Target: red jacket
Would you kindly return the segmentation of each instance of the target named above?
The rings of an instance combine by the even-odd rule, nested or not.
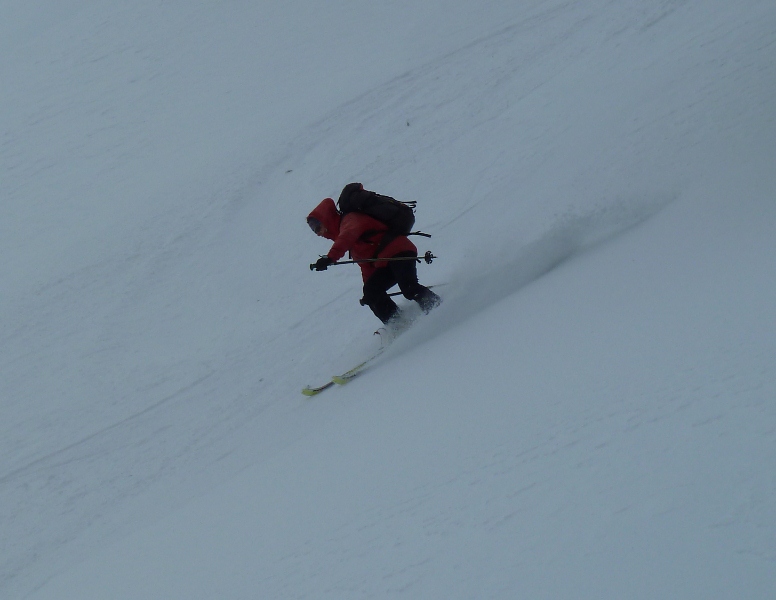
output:
[[[385,224],[363,213],[352,212],[343,216],[339,214],[333,199],[327,197],[308,215],[321,222],[326,229],[324,236],[334,242],[327,255],[334,261],[340,260],[348,251],[353,260],[373,259],[379,244],[388,228]],[[417,247],[405,236],[397,236],[379,253],[378,258],[390,258],[402,252],[417,252]],[[387,266],[387,261],[360,263],[364,282],[379,268]],[[364,236],[369,231],[377,231],[374,235]]]

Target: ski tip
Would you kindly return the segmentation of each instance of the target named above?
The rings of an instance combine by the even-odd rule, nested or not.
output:
[[[328,383],[320,387],[315,388],[308,386],[304,388],[301,392],[304,396],[311,397],[316,395],[327,389],[333,385],[333,382],[328,382]]]

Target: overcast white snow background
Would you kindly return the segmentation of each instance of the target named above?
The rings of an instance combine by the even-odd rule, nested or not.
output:
[[[0,26],[0,598],[575,598],[773,598],[776,593],[776,7],[771,0],[519,1],[266,2],[6,0]],[[329,247],[309,232],[303,219],[315,204],[351,181],[418,204],[417,225],[434,236],[418,244],[440,258],[418,268],[422,283],[439,285],[444,304],[397,340],[374,368],[352,383],[308,400],[299,391],[351,366],[376,348],[374,316],[358,304],[361,277],[353,266],[312,274],[307,266]]]

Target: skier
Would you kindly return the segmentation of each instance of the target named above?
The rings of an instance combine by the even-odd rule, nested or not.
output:
[[[387,325],[397,327],[401,316],[401,310],[386,292],[397,283],[405,298],[416,301],[425,314],[441,303],[440,297],[428,288],[418,283],[416,261],[411,258],[417,258],[417,247],[404,235],[394,236],[387,234],[388,225],[362,212],[350,212],[344,215],[340,214],[332,198],[326,198],[307,216],[307,223],[313,232],[334,242],[327,255],[320,258],[314,265],[315,271],[324,271],[348,252],[353,260],[380,258],[407,258],[408,260],[365,262],[360,263],[364,285],[361,304],[369,306],[377,318]],[[388,243],[381,247],[381,243],[386,235],[393,237]]]

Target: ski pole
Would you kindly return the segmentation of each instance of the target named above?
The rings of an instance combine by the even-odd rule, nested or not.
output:
[[[422,257],[401,257],[381,258],[365,259],[342,261],[331,263],[330,266],[349,264],[355,264],[375,262],[394,261],[404,261],[411,260],[419,262],[423,259],[427,264],[431,264],[436,257],[428,250]],[[314,270],[316,265],[314,263],[310,265],[310,270]]]
[[[389,261],[406,261],[411,260],[419,262],[423,259],[427,264],[431,264],[436,257],[429,250],[421,257],[414,257],[410,256],[404,257],[377,258],[342,261],[336,262],[329,266],[337,265],[366,263]]]

